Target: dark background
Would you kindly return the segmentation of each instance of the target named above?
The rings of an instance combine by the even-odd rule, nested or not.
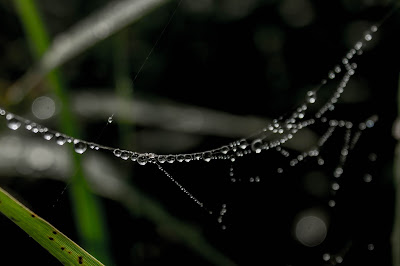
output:
[[[121,178],[129,178],[129,182],[154,199],[173,215],[200,229],[209,242],[238,265],[332,265],[337,262],[324,263],[322,257],[324,253],[343,257],[342,265],[391,265],[390,235],[392,230],[394,207],[393,167],[394,141],[391,130],[395,118],[399,68],[399,16],[398,11],[384,23],[363,55],[357,61],[357,71],[337,107],[328,117],[353,121],[355,125],[376,113],[380,118],[376,126],[363,134],[354,152],[350,154],[340,183],[341,189],[334,196],[328,186],[334,181],[332,173],[338,162],[344,130],[339,130],[322,151],[326,164],[321,167],[312,159],[295,168],[288,167],[288,160],[276,152],[266,152],[256,156],[252,155],[237,161],[233,167],[244,182],[229,182],[229,163],[224,161],[200,162],[166,165],[165,169],[215,213],[219,212],[221,204],[227,204],[227,212],[223,219],[227,230],[222,230],[216,215],[210,215],[192,201],[152,165],[141,166],[119,160],[103,152],[120,171]],[[177,1],[171,1],[124,30],[127,46],[126,61],[129,69],[129,76],[133,80],[175,10],[175,14],[143,68],[133,83],[133,97],[156,102],[160,99],[219,110],[238,115],[252,115],[274,118],[289,111],[303,100],[307,91],[318,84],[355,43],[369,26],[383,18],[393,8],[384,1],[204,1],[184,1],[177,7]],[[110,199],[102,198],[110,235],[110,244],[116,265],[210,265],[200,255],[176,241],[168,229],[143,217],[133,216],[120,204]],[[126,149],[164,153],[185,153],[210,149],[236,140],[228,137],[194,134],[195,144],[185,147],[169,140],[167,136],[181,133],[121,122],[117,115],[98,138],[107,120],[79,118],[84,139]],[[73,239],[77,239],[67,195],[68,189],[61,195],[66,183],[49,179],[18,178],[16,174],[1,173],[0,183],[35,211]],[[114,93],[115,50],[113,37],[102,42],[67,63],[62,69],[71,95],[89,88],[97,92]],[[11,3],[0,1],[1,28],[0,41],[0,87],[3,92],[33,64],[23,31]],[[58,264],[51,256],[12,223],[2,216],[0,253],[16,265],[36,264],[45,265]],[[102,5],[107,1],[37,1],[49,30],[54,36]],[[302,245],[293,234],[297,217],[305,211],[323,214],[328,225],[327,238],[314,248]],[[21,116],[28,113],[32,99],[44,91],[39,90],[12,109]],[[316,171],[322,173],[323,179],[313,180],[306,177]],[[326,125],[317,125],[311,128],[320,135],[326,130]],[[130,129],[127,136],[121,137],[121,123]],[[258,175],[262,181],[256,184],[244,181]],[[374,177],[370,183],[363,182],[363,176],[368,173]],[[333,197],[338,205],[331,209],[327,203]],[[283,165],[284,174],[277,174],[276,167]],[[55,121],[42,123],[57,129]],[[378,156],[374,163],[368,158],[372,153]],[[54,208],[50,207],[58,198],[60,203]],[[367,247],[371,243],[375,246],[371,252]],[[2,124],[2,132],[10,132]],[[150,134],[158,138],[146,138]]]

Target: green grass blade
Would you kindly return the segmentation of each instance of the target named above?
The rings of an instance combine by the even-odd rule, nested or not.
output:
[[[88,250],[107,264],[111,264],[111,256],[107,245],[108,241],[107,232],[101,206],[99,201],[91,192],[84,177],[84,174],[80,166],[80,156],[73,152],[75,174],[69,187],[72,202],[74,209],[75,221],[81,244]],[[33,52],[34,57],[39,60],[49,46],[49,37],[43,23],[39,12],[33,0],[14,0],[16,9],[25,31]],[[67,91],[64,84],[61,73],[56,68],[48,74],[47,79],[51,87],[55,94],[61,102],[60,121],[60,129],[67,134],[76,138],[80,136],[75,120],[69,109],[69,101]]]
[[[30,210],[23,205],[0,187],[0,211],[27,233],[36,241],[63,264],[66,265],[103,265],[103,264],[50,224],[46,221]]]

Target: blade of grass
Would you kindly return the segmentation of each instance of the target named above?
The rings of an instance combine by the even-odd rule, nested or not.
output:
[[[70,185],[70,194],[74,208],[76,226],[83,246],[107,264],[112,264],[107,246],[108,240],[101,208],[98,200],[91,192],[84,177],[83,171],[80,166],[80,160],[77,154],[73,153],[75,173]],[[49,38],[38,10],[33,0],[14,0],[15,6],[24,28],[29,42],[32,48],[34,57],[39,60],[49,45]],[[62,131],[71,136],[78,138],[79,134],[75,120],[69,109],[69,102],[67,93],[61,75],[56,68],[48,76],[48,80],[55,94],[61,102],[60,121],[60,127]]]
[[[138,20],[159,6],[170,0],[124,0],[122,1],[113,1],[109,3],[104,7],[83,19],[70,29],[56,36],[50,46],[46,45],[48,48],[36,65],[23,76],[8,90],[7,97],[8,101],[15,103],[19,102],[24,95],[38,84],[47,73],[79,54],[90,47],[103,40],[133,22]],[[40,30],[40,23],[35,23],[30,26],[28,24],[26,28],[39,36]],[[30,9],[28,8],[20,8],[26,17],[27,22],[31,23],[31,19],[36,19],[35,15],[28,14]],[[24,5],[26,1],[18,0],[19,5]],[[42,38],[43,41],[47,38]]]
[[[49,223],[27,208],[0,187],[0,211],[27,233],[44,248],[56,258],[64,265],[104,265]]]

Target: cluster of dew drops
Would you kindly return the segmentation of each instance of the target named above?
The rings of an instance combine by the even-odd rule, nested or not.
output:
[[[327,79],[323,78],[317,88],[307,92],[305,101],[288,117],[280,117],[267,126],[248,138],[244,138],[218,148],[197,153],[161,155],[147,152],[142,153],[104,146],[96,143],[80,140],[59,132],[50,129],[0,108],[0,116],[5,117],[8,127],[13,130],[19,129],[23,125],[29,131],[41,134],[46,141],[54,140],[59,146],[68,143],[72,143],[76,152],[81,155],[89,148],[93,150],[109,150],[117,157],[123,160],[130,160],[143,166],[149,163],[156,164],[160,170],[199,206],[205,208],[203,204],[171,176],[161,165],[165,163],[188,163],[194,161],[200,161],[209,162],[213,160],[229,160],[233,163],[236,159],[253,153],[257,154],[267,150],[274,150],[289,158],[290,153],[280,146],[293,138],[300,130],[318,122],[328,123],[330,127],[320,139],[317,147],[305,152],[290,160],[289,165],[296,166],[307,157],[317,157],[320,165],[324,164],[324,159],[319,156],[319,150],[334,132],[336,127],[343,127],[347,129],[345,136],[345,144],[342,150],[340,162],[334,173],[334,177],[339,177],[343,172],[343,168],[348,152],[353,148],[363,130],[369,127],[375,120],[371,119],[359,125],[359,130],[350,137],[353,124],[347,121],[328,120],[324,114],[335,109],[335,105],[341,96],[350,79],[355,73],[357,66],[352,60],[355,56],[363,55],[363,48],[367,42],[371,41],[374,33],[379,29],[374,24],[343,58],[340,63],[336,65],[328,72]],[[329,81],[340,76],[341,78],[332,96],[313,114],[306,113],[310,104],[317,103],[317,92]],[[227,210],[226,204],[223,204],[217,220],[222,224],[222,219]],[[249,182],[261,182],[260,177],[250,177]],[[231,181],[236,182],[232,166],[230,170]],[[339,184],[336,182],[331,185],[333,190],[339,190]],[[113,122],[114,113],[107,120],[108,125]],[[328,204],[332,207],[335,205],[335,200],[330,200]],[[279,167],[276,172],[283,173],[285,168]],[[279,136],[272,140],[266,140],[271,135]],[[367,176],[365,180],[371,180]],[[226,229],[225,224],[221,228]]]

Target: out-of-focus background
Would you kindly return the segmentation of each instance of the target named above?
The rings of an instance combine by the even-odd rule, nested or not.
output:
[[[392,125],[396,117],[396,105],[399,71],[399,14],[395,12],[376,33],[357,62],[356,72],[330,118],[353,121],[355,125],[374,115],[380,117],[375,126],[365,131],[346,165],[344,174],[338,183],[332,174],[340,158],[344,130],[335,135],[324,148],[324,166],[310,160],[293,170],[280,153],[268,151],[236,161],[233,169],[242,182],[230,182],[230,162],[215,160],[208,162],[176,163],[164,166],[167,171],[215,215],[200,207],[153,165],[142,166],[117,158],[110,152],[89,149],[77,159],[71,155],[71,145],[60,146],[26,130],[11,131],[3,119],[0,123],[0,185],[37,213],[103,261],[115,265],[392,265],[391,233],[393,229],[395,197],[393,167],[395,141],[392,135]],[[215,148],[254,133],[273,119],[290,111],[304,100],[307,91],[316,86],[375,22],[380,21],[392,8],[390,1],[380,0],[313,1],[309,0],[202,0],[162,1],[139,19],[113,34],[76,55],[61,66],[51,80],[45,79],[32,88],[13,98],[12,86],[24,73],[33,68],[40,57],[34,40],[41,34],[30,36],[23,22],[24,1],[2,1],[0,5],[0,102],[7,110],[60,132],[73,132],[74,137],[121,149],[162,154],[195,152]],[[108,3],[100,0],[36,0],[35,7],[51,40]],[[9,220],[0,216],[1,260],[12,260],[14,265],[57,265],[57,261]],[[90,191],[94,193],[95,216],[89,216],[88,229],[79,224],[79,206],[88,206],[76,199],[74,186],[87,183],[72,177],[80,174],[85,177]],[[286,149],[295,154],[308,150],[327,127],[316,125],[292,140]],[[92,226],[100,229],[97,234],[84,233]],[[218,214],[225,203],[226,211],[221,222]],[[276,174],[277,166],[282,166],[283,174]],[[58,83],[63,89],[55,89]]]

